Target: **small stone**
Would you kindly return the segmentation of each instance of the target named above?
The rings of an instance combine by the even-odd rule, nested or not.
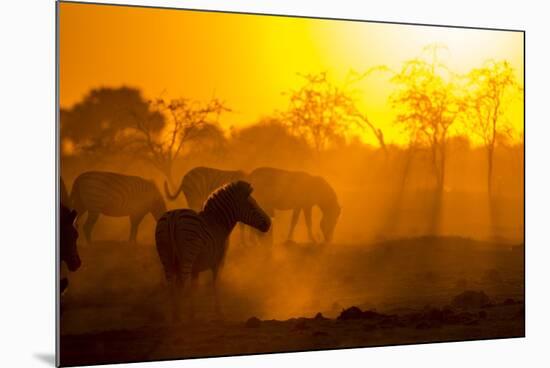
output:
[[[350,308],[343,310],[337,319],[340,320],[346,320],[361,319],[363,315],[363,313],[358,307],[354,306],[350,307]]]
[[[260,321],[257,317],[252,317],[248,319],[245,324],[245,327],[250,328],[256,328],[260,327],[261,323],[261,319]]]
[[[315,315],[314,319],[317,320],[325,320],[328,319],[324,317],[321,312],[319,312]]]

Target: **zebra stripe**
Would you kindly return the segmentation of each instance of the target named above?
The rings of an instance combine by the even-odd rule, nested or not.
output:
[[[248,182],[238,181],[226,185],[215,191],[207,200],[202,211],[198,213],[189,209],[179,209],[166,212],[158,221],[155,234],[157,250],[172,294],[172,298],[174,317],[178,318],[180,293],[186,281],[190,276],[195,280],[200,271],[211,270],[214,278],[213,286],[215,291],[218,272],[224,260],[229,236],[237,222],[242,222],[264,232],[268,231],[271,223],[269,216],[262,210],[251,196],[252,188]],[[218,298],[216,293],[216,311],[219,312]]]
[[[91,242],[91,232],[100,214],[115,217],[129,216],[131,222],[130,241],[135,242],[139,225],[145,215],[150,212],[156,220],[167,210],[163,197],[154,182],[137,176],[130,176],[111,172],[89,171],[78,176],[74,182],[70,198],[71,204],[78,213],[80,218],[84,213],[88,212],[87,220],[83,226],[84,233],[87,241]]]
[[[261,206],[274,217],[274,210],[292,210],[293,214],[287,239],[292,242],[293,234],[299,215],[303,211],[310,241],[315,242],[312,230],[311,218],[313,206],[318,206],[321,210],[323,216],[320,222],[320,227],[326,242],[330,242],[341,211],[335,191],[324,178],[299,171],[290,171],[267,167],[262,167],[254,170],[249,174],[248,179],[255,188],[255,195]]]
[[[206,167],[197,167],[192,169],[183,176],[181,183],[176,193],[172,195],[169,191],[167,183],[165,181],[165,193],[167,197],[172,200],[176,199],[181,191],[186,198],[188,207],[196,211],[200,211],[209,195],[222,186],[228,183],[244,179],[246,174],[242,171],[232,171],[222,170]]]

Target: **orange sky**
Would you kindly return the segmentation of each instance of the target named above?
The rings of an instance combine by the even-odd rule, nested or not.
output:
[[[518,77],[523,84],[523,34],[519,32],[490,31],[281,17],[199,12],[191,11],[83,4],[60,3],[60,102],[62,107],[69,107],[82,98],[93,87],[126,85],[140,88],[146,97],[187,97],[202,100],[215,96],[223,100],[234,110],[222,119],[223,126],[241,126],[253,123],[260,117],[286,107],[286,99],[281,94],[301,81],[297,73],[313,73],[327,70],[336,81],[341,81],[350,69],[362,71],[379,64],[397,69],[404,60],[420,56],[423,46],[434,43],[444,43],[449,49],[440,56],[456,72],[464,73],[491,58],[508,60],[516,70]],[[394,117],[387,99],[394,86],[388,82],[388,75],[373,75],[358,85],[360,104],[374,123],[383,128],[387,141],[402,141],[402,134],[392,123]],[[519,100],[510,106],[506,117],[518,133],[523,130],[523,102]],[[365,140],[372,141],[367,134]]]

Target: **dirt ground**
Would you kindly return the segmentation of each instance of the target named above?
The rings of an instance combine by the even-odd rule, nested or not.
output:
[[[99,241],[79,247],[84,267],[71,275],[69,290],[63,298],[64,313],[61,322],[61,361],[63,365],[78,365],[164,359],[355,347],[524,336],[524,257],[523,245],[489,243],[454,237],[424,237],[361,245],[335,244],[323,248],[315,244],[278,244],[271,247],[232,244],[221,277],[221,292],[224,314],[222,320],[214,313],[209,274],[201,275],[200,286],[196,299],[196,319],[186,319],[188,305],[184,305],[182,323],[172,324],[169,313],[166,287],[154,245],[146,243],[130,244],[125,242]]]

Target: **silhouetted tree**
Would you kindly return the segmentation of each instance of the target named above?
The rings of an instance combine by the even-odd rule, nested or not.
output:
[[[387,156],[387,150],[386,145],[384,139],[383,131],[372,123],[366,114],[362,112],[355,106],[351,106],[351,110],[349,112],[350,115],[357,118],[360,126],[363,128],[368,128],[376,138],[381,148]]]
[[[492,196],[492,183],[495,147],[499,138],[504,139],[508,136],[511,127],[504,122],[502,118],[510,99],[513,98],[515,93],[522,90],[515,76],[514,70],[510,64],[506,61],[494,61],[492,60],[485,63],[483,67],[473,69],[468,75],[469,85],[471,89],[468,94],[467,103],[468,120],[473,126],[471,130],[481,138],[487,154],[487,192]]]
[[[317,153],[327,148],[329,144],[335,141],[341,141],[350,127],[350,123],[354,120],[350,113],[353,100],[348,91],[337,86],[328,80],[326,71],[316,74],[301,75],[306,81],[300,88],[289,92],[289,106],[287,111],[283,114],[283,118],[289,125],[292,132],[302,137],[315,148]]]
[[[457,118],[463,109],[463,102],[452,74],[437,60],[437,45],[431,45],[425,49],[434,53],[431,61],[420,59],[415,59],[405,62],[401,70],[393,75],[391,81],[400,87],[391,97],[392,105],[399,109],[396,121],[408,131],[411,137],[415,137],[419,143],[427,145],[430,149],[432,165],[438,191],[443,191],[445,179],[446,149],[446,144],[450,128],[457,122]]]
[[[181,155],[185,144],[195,141],[215,137],[219,138],[220,130],[218,126],[219,117],[223,112],[230,111],[220,100],[214,98],[205,103],[198,102],[183,98],[173,99],[169,101],[160,98],[150,102],[150,108],[165,117],[166,121],[165,127],[160,131],[156,130],[154,123],[146,119],[142,119],[139,114],[134,114],[134,125],[129,133],[130,141],[133,152],[149,160],[153,166],[163,173],[169,182],[173,185],[172,170],[175,159]]]
[[[306,161],[312,158],[313,154],[313,150],[302,137],[291,134],[288,126],[275,117],[265,117],[255,124],[233,131],[230,142],[232,155],[239,161],[246,162],[247,166],[245,169],[251,170],[260,165],[285,166],[296,164],[301,165]]]
[[[201,133],[194,137],[194,139],[189,141],[189,152],[198,155],[206,154],[223,155],[226,153],[228,142],[223,129],[217,124],[206,124],[201,131]]]
[[[354,118],[355,118],[355,122],[359,128],[369,131],[373,134],[377,141],[380,147],[384,152],[387,159],[388,151],[384,137],[383,131],[373,123],[365,112],[358,108],[356,103],[351,103],[347,105],[348,109],[348,114]],[[348,73],[347,80],[347,84],[352,84],[364,79],[365,78],[370,75],[373,71],[382,69],[385,70],[390,70],[387,68],[373,68],[362,74],[360,74],[352,70]]]
[[[83,100],[69,109],[61,109],[60,120],[63,153],[81,153],[99,155],[118,153],[121,148],[118,144],[118,140],[125,130],[134,126],[135,116],[144,121],[148,121],[151,131],[156,132],[160,131],[164,125],[164,118],[160,113],[149,109],[149,104],[143,98],[139,89],[129,87],[111,88],[103,87],[90,90]]]

